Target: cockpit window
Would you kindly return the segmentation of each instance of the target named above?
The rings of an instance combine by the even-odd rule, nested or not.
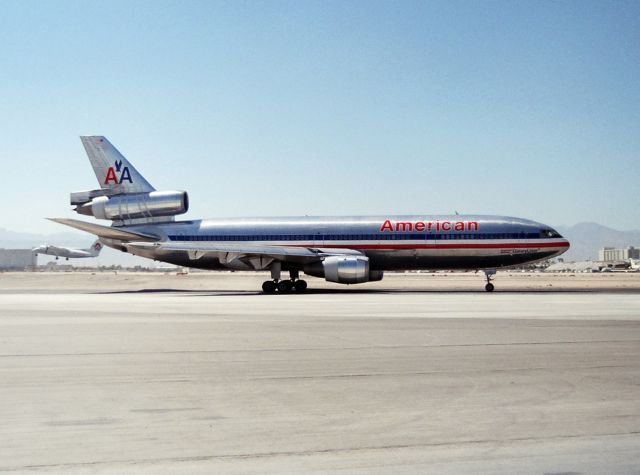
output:
[[[562,237],[558,232],[552,229],[545,229],[541,230],[541,237],[546,238],[558,238]]]

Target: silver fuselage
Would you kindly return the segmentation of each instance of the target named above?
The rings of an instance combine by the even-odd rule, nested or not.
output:
[[[558,256],[569,248],[569,243],[549,226],[525,219],[500,216],[460,215],[412,215],[406,216],[293,217],[261,218],[236,218],[184,221],[120,227],[127,230],[158,236],[162,242],[183,243],[192,248],[200,246],[204,249],[211,245],[224,243],[226,247],[276,246],[357,251],[369,257],[371,269],[378,270],[429,269],[486,269],[513,266]],[[152,259],[183,266],[211,269],[235,268],[213,256],[194,260],[184,251],[127,248],[126,243],[102,239],[107,245]],[[303,268],[294,262],[285,262],[282,269]]]
[[[88,250],[78,249],[73,249],[69,248],[50,245],[44,245],[31,249],[36,254],[50,255],[51,256],[69,258],[87,258],[96,257],[97,253]]]

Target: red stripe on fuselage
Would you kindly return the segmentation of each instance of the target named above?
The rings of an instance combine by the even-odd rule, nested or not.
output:
[[[541,243],[493,243],[479,244],[475,243],[471,244],[360,244],[355,242],[352,244],[337,244],[325,243],[324,245],[312,244],[280,244],[277,246],[288,247],[304,247],[327,248],[342,248],[363,250],[378,249],[401,249],[405,250],[416,249],[527,249],[550,248],[560,248],[569,247],[569,242]]]

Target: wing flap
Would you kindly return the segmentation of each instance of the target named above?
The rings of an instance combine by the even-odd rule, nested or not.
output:
[[[263,268],[275,260],[302,263],[307,263],[319,261],[325,257],[333,255],[350,255],[354,254],[361,255],[359,251],[347,249],[318,249],[305,247],[285,246],[249,246],[245,244],[237,245],[230,244],[220,245],[211,244],[193,245],[183,243],[161,242],[150,243],[138,242],[133,242],[125,245],[129,248],[144,250],[152,249],[158,251],[182,251],[187,253],[190,259],[195,260],[210,256],[217,257],[221,263],[227,265],[239,260],[249,264],[254,268]]]
[[[159,242],[153,243],[140,243],[136,242],[128,245],[130,247],[147,249],[152,248],[159,251],[186,251],[191,259],[196,260],[211,254],[223,255],[228,255],[229,260],[243,256],[263,256],[281,260],[288,257],[307,258],[313,260],[318,260],[321,256],[320,252],[312,249],[300,247],[269,246],[223,245],[206,245],[202,246],[192,245],[186,245],[182,243]]]

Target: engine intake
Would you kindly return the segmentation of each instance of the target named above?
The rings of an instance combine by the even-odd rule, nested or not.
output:
[[[304,271],[306,274],[318,277],[324,277],[326,281],[345,284],[351,284],[362,283],[372,281],[380,281],[383,277],[383,271],[370,271],[369,264],[369,258],[365,256],[331,256],[326,258],[320,263],[315,263],[305,267]]]
[[[99,219],[120,220],[130,220],[142,218],[148,218],[179,215],[187,212],[189,207],[188,194],[184,191],[154,191],[149,193],[129,194],[110,196],[103,196],[95,197],[90,201],[76,207],[76,212],[84,215],[93,216]]]

